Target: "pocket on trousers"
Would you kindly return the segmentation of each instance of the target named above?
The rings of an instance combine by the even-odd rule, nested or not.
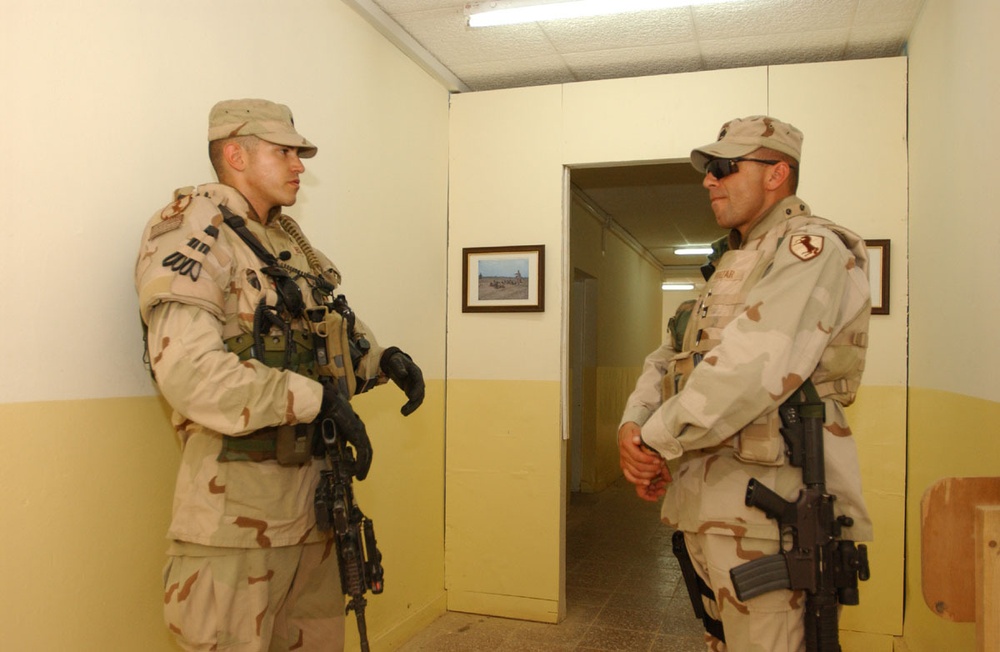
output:
[[[166,626],[185,650],[208,650],[217,649],[218,637],[217,607],[214,592],[212,572],[207,558],[170,557],[164,572],[164,617]]]

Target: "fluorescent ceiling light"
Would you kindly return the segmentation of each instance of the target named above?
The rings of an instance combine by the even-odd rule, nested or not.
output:
[[[689,291],[694,289],[695,285],[692,283],[666,282],[661,283],[661,289],[665,291]]]
[[[522,0],[472,2],[467,6],[468,26],[473,27],[484,27],[594,16],[599,16],[671,8],[728,2],[734,0],[564,0],[541,3],[536,0],[530,2]]]
[[[686,255],[710,255],[713,251],[712,247],[708,246],[692,246],[688,247],[674,248],[674,254],[683,256]]]

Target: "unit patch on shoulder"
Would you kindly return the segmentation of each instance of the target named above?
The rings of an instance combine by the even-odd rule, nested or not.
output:
[[[793,235],[789,242],[789,246],[791,253],[801,260],[806,261],[810,260],[818,256],[822,252],[824,245],[824,237],[813,235]]]

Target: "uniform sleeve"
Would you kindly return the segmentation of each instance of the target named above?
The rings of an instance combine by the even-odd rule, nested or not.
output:
[[[238,436],[269,426],[313,421],[318,413],[322,396],[322,385],[308,378],[289,371],[270,368],[254,360],[240,361],[236,355],[225,350],[222,339],[222,324],[213,314],[196,306],[172,301],[156,304],[150,311],[148,337],[149,358],[159,388],[172,407],[186,418],[217,432]]]
[[[357,318],[355,324],[355,333],[357,337],[362,337],[368,341],[370,347],[367,353],[360,358],[354,369],[356,378],[356,394],[363,393],[376,386],[386,383],[389,379],[381,372],[380,365],[381,358],[386,348],[379,345],[373,332],[361,319]]]
[[[635,389],[628,398],[619,426],[629,422],[633,422],[641,426],[646,423],[649,418],[662,403],[662,382],[667,368],[667,364],[675,352],[669,341],[645,357],[642,371],[636,383]]]
[[[724,328],[718,345],[709,351],[692,373],[683,390],[659,407],[642,428],[642,439],[667,459],[679,458],[685,450],[705,448],[720,444],[758,417],[776,408],[813,373],[833,333],[842,323],[842,305],[854,260],[837,236],[826,230],[810,233],[814,242],[823,242],[822,251],[805,261],[791,252],[790,236],[780,245],[770,270],[749,292],[745,311]]]

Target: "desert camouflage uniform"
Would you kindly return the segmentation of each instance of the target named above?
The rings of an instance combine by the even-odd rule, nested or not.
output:
[[[863,500],[856,448],[842,408],[854,401],[864,364],[870,306],[867,258],[862,238],[812,214],[799,197],[791,196],[778,203],[753,227],[744,242],[733,230],[729,248],[696,304],[684,336],[683,352],[675,352],[669,342],[646,358],[643,372],[621,419],[641,424],[643,441],[670,462],[674,473],[661,509],[664,522],[687,533],[689,549],[705,547],[691,535],[723,535],[732,542],[732,565],[761,556],[768,543],[779,538],[778,527],[761,511],[744,505],[747,482],[753,477],[788,500],[794,500],[802,486],[801,470],[784,463],[784,445],[778,430],[777,407],[807,378],[812,380],[827,407],[824,435],[827,490],[837,496],[835,511],[853,518],[853,527],[843,529],[843,538],[862,542],[872,538],[872,525]],[[732,594],[727,571],[705,578],[716,592],[728,637],[728,614],[749,613]],[[793,608],[801,608],[801,596],[775,591],[750,602],[783,600]]]
[[[223,342],[248,341],[256,309],[263,296],[272,305],[276,299],[272,282],[261,270],[265,264],[223,222],[220,205],[245,218],[248,228],[272,254],[290,252],[286,263],[299,270],[312,271],[305,251],[284,225],[290,222],[276,210],[262,222],[237,190],[214,183],[175,192],[175,200],[148,221],[135,268],[141,315],[148,328],[148,355],[160,391],[173,408],[172,422],[183,449],[168,536],[175,556],[167,578],[166,613],[169,620],[195,592],[198,571],[180,576],[178,557],[209,558],[240,548],[252,552],[298,545],[300,551],[324,561],[329,557],[301,551],[332,545],[327,535],[316,531],[313,496],[324,461],[313,459],[301,465],[282,465],[273,459],[241,462],[238,452],[218,461],[229,436],[239,439],[273,426],[307,424],[318,415],[322,396],[322,385],[308,376],[312,371],[302,355],[299,373],[266,366],[252,359],[241,361]],[[231,569],[214,571],[217,596],[222,583],[236,602],[264,577],[279,581],[277,566],[254,577],[243,577]],[[358,327],[373,345],[355,372],[365,384],[385,383],[377,369],[382,350],[359,319]],[[342,630],[343,604],[334,556],[330,580]],[[340,283],[336,269],[320,252],[311,251],[328,281]],[[298,279],[307,308],[317,305],[305,280]],[[249,627],[254,637],[261,637],[261,620],[231,627]],[[244,632],[220,632],[220,650],[225,638],[246,638]],[[189,637],[189,649],[216,649]],[[305,324],[293,322],[293,331],[305,332]],[[268,559],[287,557],[287,552],[269,553]],[[183,627],[177,622],[167,623],[176,634]],[[223,649],[256,650],[255,646]],[[202,604],[207,615],[216,609]]]

